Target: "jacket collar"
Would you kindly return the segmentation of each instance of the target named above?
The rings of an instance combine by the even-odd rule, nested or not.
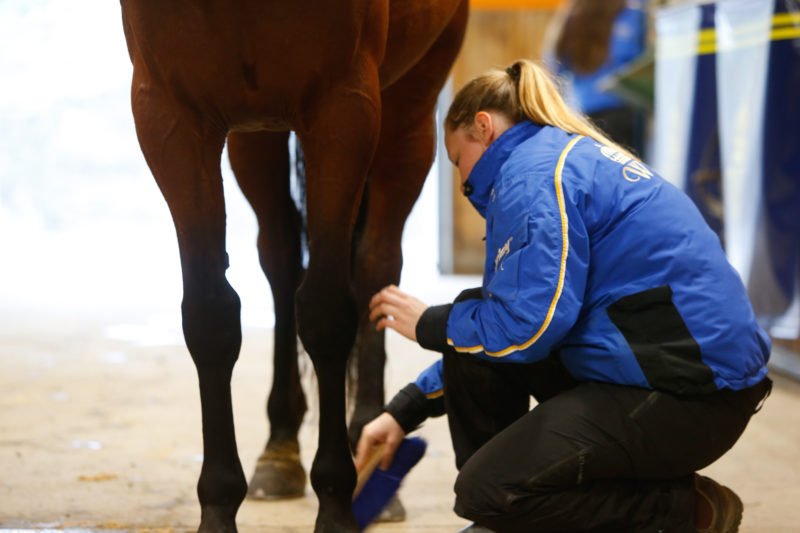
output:
[[[482,217],[486,217],[486,208],[489,202],[494,183],[502,166],[517,146],[540,131],[543,127],[530,121],[523,121],[513,126],[506,131],[487,148],[473,168],[465,185],[465,190],[472,190],[468,196],[469,200]]]

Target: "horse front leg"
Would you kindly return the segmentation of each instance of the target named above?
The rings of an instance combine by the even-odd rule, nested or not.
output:
[[[302,221],[290,193],[288,133],[258,132],[254,133],[231,133],[228,137],[228,151],[232,168],[242,191],[254,210],[259,224],[258,245],[260,263],[272,290],[275,316],[273,370],[272,385],[267,405],[267,411],[270,427],[269,439],[257,463],[248,488],[249,497],[259,499],[294,498],[304,496],[306,475],[300,460],[298,433],[307,406],[299,375],[295,307],[294,296],[303,276],[301,240]]]
[[[201,403],[204,459],[197,488],[202,511],[200,532],[236,532],[235,515],[246,493],[246,483],[238,455],[235,437],[230,385],[232,371],[241,346],[240,300],[224,276],[229,261],[225,250],[225,215],[220,164],[225,132],[205,122],[198,116],[165,95],[159,87],[134,72],[133,109],[139,142],[148,164],[168,204],[177,232],[183,280],[183,329],[186,343],[198,373]]]
[[[355,485],[355,473],[348,443],[345,416],[345,379],[347,358],[355,337],[357,315],[350,284],[351,275],[350,264],[353,228],[367,171],[377,143],[380,101],[376,68],[372,62],[373,67],[348,78],[345,84],[335,86],[319,105],[309,134],[301,132],[300,136],[306,157],[309,243],[309,266],[296,298],[299,334],[316,370],[319,387],[320,420],[318,449],[311,469],[311,481],[320,505],[316,525],[317,533],[337,533],[358,531],[351,510],[352,493]]]

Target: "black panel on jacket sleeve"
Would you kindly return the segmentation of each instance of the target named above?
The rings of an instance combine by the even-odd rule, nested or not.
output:
[[[448,348],[447,341],[447,321],[453,304],[444,304],[446,305],[432,306],[427,309],[420,318],[416,326],[416,331],[417,341],[423,348],[439,352],[443,352]]]
[[[458,303],[464,301],[474,299],[483,299],[482,287],[476,287],[463,290],[459,295],[455,298],[454,303]]]
[[[432,399],[428,399],[414,383],[410,383],[398,392],[386,406],[384,410],[394,417],[407,435],[408,434],[422,424],[428,417],[444,415],[444,404],[442,395]]]

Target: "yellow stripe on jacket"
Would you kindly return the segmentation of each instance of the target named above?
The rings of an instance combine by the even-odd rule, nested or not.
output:
[[[563,291],[569,247],[569,223],[565,204],[562,180],[563,169],[568,155],[577,142],[581,140],[584,136],[575,136],[567,145],[561,153],[555,170],[554,183],[561,221],[562,245],[561,259],[558,278],[555,292],[549,306],[548,311],[540,328],[531,338],[519,345],[513,345],[499,351],[486,351],[482,345],[467,347],[461,347],[455,346],[453,340],[448,338],[448,344],[454,347],[455,351],[462,353],[476,353],[483,352],[492,357],[502,357],[529,347],[533,344],[545,333],[551,322],[558,302]]]

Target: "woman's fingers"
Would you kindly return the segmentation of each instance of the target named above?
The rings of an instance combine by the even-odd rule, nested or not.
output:
[[[399,440],[391,439],[391,438],[386,441],[381,460],[380,467],[383,470],[388,470],[391,466],[395,454],[402,440],[402,436]]]
[[[369,320],[373,322],[382,316],[387,317],[397,317],[403,313],[405,307],[407,307],[407,296],[395,286],[390,285],[375,294],[371,300]]]
[[[362,435],[358,442],[355,460],[355,467],[357,471],[361,470],[365,464],[368,458],[370,450],[378,443],[372,436],[361,433]]]
[[[391,464],[394,454],[405,434],[401,427],[394,418],[388,413],[384,412],[365,426],[356,448],[356,455],[355,462],[356,468],[359,472],[369,460],[371,454],[375,446],[381,444],[386,444],[381,459],[381,467],[386,470]]]
[[[390,285],[385,287],[373,295],[370,301],[370,309],[376,305],[388,294],[390,290],[395,285]]]
[[[418,317],[414,315],[413,310],[405,308],[401,308],[386,304],[381,304],[374,309],[370,315],[370,321],[376,322],[376,329],[380,331],[388,327],[405,335],[411,326],[415,326]]]
[[[370,302],[369,320],[376,323],[376,329],[380,331],[388,327],[416,342],[416,325],[420,317],[427,307],[422,301],[402,291],[394,285],[389,285],[374,295]]]
[[[393,304],[387,303],[381,303],[372,308],[370,312],[369,320],[372,322],[383,316],[384,317],[395,317],[399,316],[403,312],[400,308]]]
[[[380,291],[373,296],[370,302],[370,307],[371,309],[382,304],[387,303],[397,305],[402,304],[407,295],[398,289],[396,286],[390,285]]]

